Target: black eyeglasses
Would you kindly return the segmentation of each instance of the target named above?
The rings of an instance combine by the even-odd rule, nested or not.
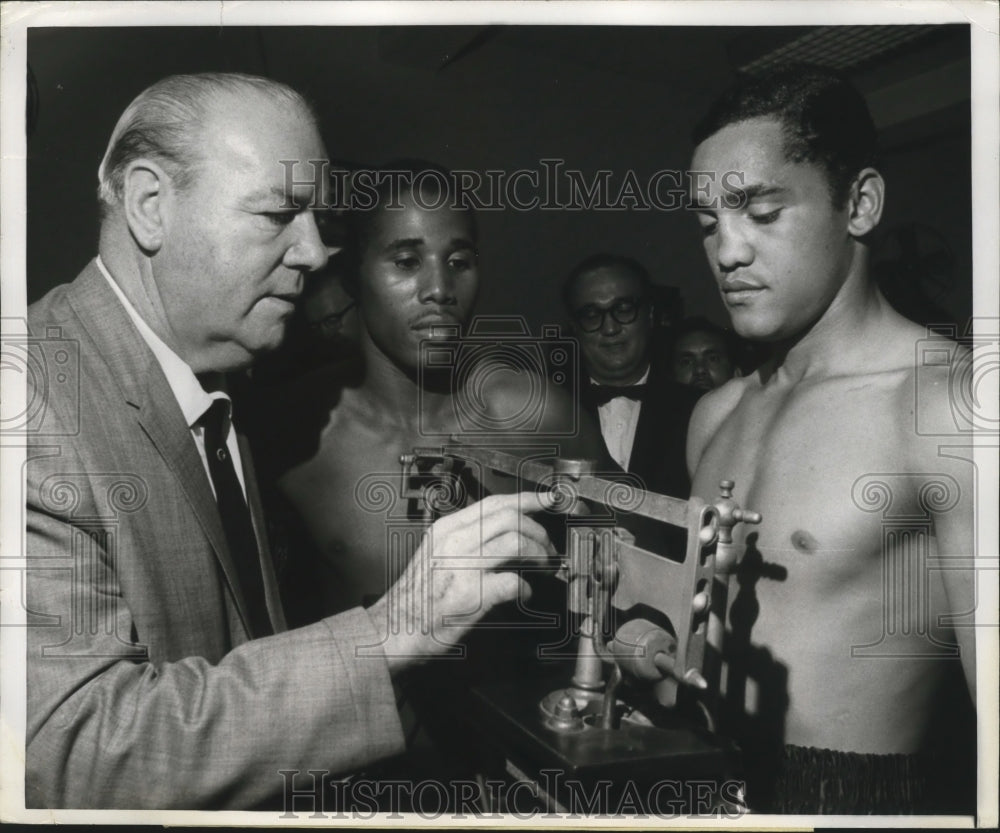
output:
[[[615,300],[610,307],[604,308],[590,304],[582,307],[576,311],[575,318],[581,330],[587,333],[597,332],[603,328],[606,315],[610,314],[615,321],[620,324],[629,324],[634,322],[638,315],[642,300],[637,298],[620,298]]]
[[[350,310],[356,306],[356,302],[352,302],[339,311],[331,313],[318,321],[309,323],[308,326],[310,332],[326,337],[336,334],[340,329],[342,325],[343,319]]]

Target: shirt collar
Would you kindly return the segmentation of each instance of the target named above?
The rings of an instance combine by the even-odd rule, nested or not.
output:
[[[646,384],[648,380],[650,373],[651,368],[647,365],[647,369],[643,375],[635,382],[631,384],[635,385]],[[594,385],[600,385],[602,384],[592,377],[589,378],[590,383]]]
[[[192,429],[216,398],[230,399],[225,393],[218,391],[211,394],[206,392],[190,367],[151,329],[131,303],[98,256],[96,260],[96,264],[116,295],[145,342],[153,353],[165,376],[171,390],[180,407],[188,427]]]

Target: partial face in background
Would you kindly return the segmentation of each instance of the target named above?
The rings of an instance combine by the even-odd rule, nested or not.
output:
[[[415,371],[418,365],[421,341],[433,337],[432,328],[464,324],[469,316],[478,290],[478,273],[474,226],[468,212],[445,207],[434,209],[422,208],[410,194],[403,193],[401,208],[381,208],[366,239],[359,266],[359,307],[364,324],[363,341],[408,373]]]
[[[340,276],[325,271],[309,279],[313,284],[308,287],[301,306],[301,323],[311,346],[331,355],[350,352],[360,339],[360,317],[356,302],[344,288]]]
[[[642,281],[624,267],[602,267],[579,276],[574,283],[569,298],[574,333],[579,342],[587,371],[598,383],[628,385],[642,377],[648,363],[648,348],[652,329],[651,306],[643,296]]]
[[[172,332],[183,354],[195,356],[211,350],[214,370],[228,370],[249,365],[255,356],[280,346],[307,273],[325,265],[328,251],[320,238],[312,210],[322,198],[313,185],[311,161],[325,158],[325,150],[311,119],[295,105],[257,95],[220,96],[204,126],[202,158],[189,189],[175,192],[166,210],[163,245],[152,260],[153,275]],[[295,179],[307,182],[288,188],[282,160],[299,160]]]
[[[830,306],[851,271],[854,254],[847,206],[837,207],[832,202],[825,171],[815,164],[789,162],[785,157],[781,122],[772,118],[756,118],[728,125],[696,147],[691,169],[716,174],[708,195],[699,195],[698,215],[707,255],[736,332],[747,338],[772,341],[793,337],[813,325]],[[750,199],[738,207],[727,207],[722,178],[726,172],[738,172],[743,178],[739,185]]]
[[[682,335],[676,342],[673,353],[673,370],[675,381],[706,391],[719,387],[734,376],[734,370],[724,337],[718,333],[703,331],[694,331]]]

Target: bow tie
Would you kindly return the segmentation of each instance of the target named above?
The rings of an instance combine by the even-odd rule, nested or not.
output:
[[[647,385],[643,383],[623,386],[592,384],[588,385],[585,391],[586,401],[594,407],[599,407],[618,397],[625,397],[636,401],[643,402]]]

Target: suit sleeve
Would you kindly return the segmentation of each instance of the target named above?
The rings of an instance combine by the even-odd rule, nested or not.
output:
[[[307,781],[310,768],[341,775],[403,750],[403,741],[387,665],[368,614],[359,608],[300,629],[242,644],[213,665],[199,656],[166,663],[151,663],[127,637],[134,632],[132,616],[100,539],[42,507],[29,474],[27,517],[28,586],[26,803],[29,807],[228,808],[251,808],[280,794],[286,785],[281,771],[298,770]],[[93,548],[89,558],[68,557],[81,547]]]

